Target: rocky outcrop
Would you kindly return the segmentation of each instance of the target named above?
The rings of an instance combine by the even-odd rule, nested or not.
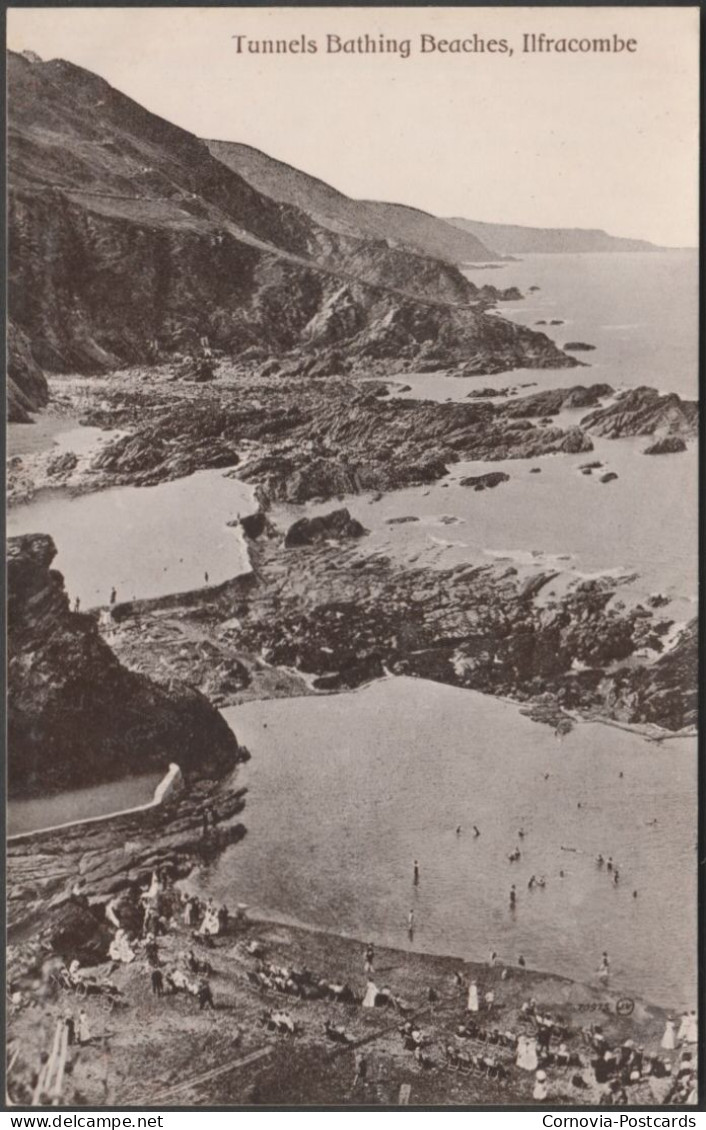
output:
[[[330,539],[355,539],[363,537],[367,532],[361,523],[352,517],[346,507],[326,514],[310,518],[302,518],[289,527],[285,535],[284,544],[286,548],[310,545]]]
[[[679,436],[669,435],[658,440],[644,449],[643,454],[650,455],[658,455],[680,453],[687,450],[687,443]]]
[[[222,718],[201,694],[184,685],[163,686],[122,666],[100,635],[93,617],[70,612],[62,576],[50,567],[57,550],[49,537],[40,534],[9,538],[7,564],[8,610],[8,780],[10,796],[45,795],[54,791],[108,781],[136,772],[166,771],[171,762],[177,762],[188,777],[220,775],[232,768],[240,756],[237,741]]]
[[[11,320],[7,327],[7,418],[10,423],[31,423],[31,413],[35,412],[47,403],[49,395],[48,386],[45,375],[35,359],[27,336]]]
[[[611,405],[588,414],[581,421],[581,426],[595,434],[612,438],[660,433],[685,438],[696,436],[698,427],[698,402],[682,400],[677,393],[662,394],[652,388],[642,386],[622,392]]]
[[[477,491],[481,491],[487,488],[490,489],[510,480],[510,476],[502,472],[492,472],[474,476],[469,476],[465,477],[460,480],[460,485],[466,487],[472,487]]]
[[[503,406],[502,411],[506,416],[523,417],[546,417],[555,415],[566,409],[592,407],[597,406],[602,398],[612,396],[615,392],[609,384],[597,383],[587,387],[580,385],[568,388],[550,389],[517,399]]]
[[[566,342],[564,348],[570,351],[592,351],[596,349],[595,345],[579,341]]]
[[[236,399],[226,390],[209,389],[209,396],[165,406],[158,387],[136,398],[129,418],[105,406],[87,417],[95,423],[133,424],[132,434],[104,446],[91,468],[103,483],[154,483],[203,466],[229,465],[249,448],[249,458],[240,462],[239,477],[256,485],[262,505],[275,500],[296,503],[370,491],[384,491],[436,481],[447,473],[449,464],[461,460],[523,459],[561,452],[576,454],[593,450],[590,437],[578,427],[564,429],[550,423],[535,423],[523,415],[524,398],[517,399],[517,415],[508,415],[507,406],[485,402],[447,402],[380,397],[350,381],[328,378],[325,382],[307,379],[282,381],[273,377],[250,390],[243,388]],[[150,406],[151,394],[158,403]]]
[[[502,561],[484,565],[467,563],[451,568],[399,565],[375,551],[366,555],[364,542],[323,540],[311,545],[287,548],[284,562],[282,532],[252,544],[253,577],[234,580],[209,599],[207,608],[192,620],[193,631],[208,628],[214,641],[225,641],[252,674],[254,694],[272,686],[272,676],[301,679],[293,693],[357,686],[386,672],[414,675],[528,702],[549,695],[558,708],[595,711],[629,720],[633,717],[627,700],[618,699],[613,673],[628,662],[645,666],[644,685],[648,689],[655,660],[662,654],[671,623],[653,608],[624,606],[616,597],[630,577],[605,577],[593,580],[575,580],[560,597],[548,592],[557,571],[522,572]],[[164,628],[160,620],[151,625],[144,612],[137,623],[121,622],[115,647],[126,660],[148,673],[165,663]],[[684,687],[694,692],[697,668],[684,661]],[[670,725],[673,713],[666,712],[664,725]],[[201,686],[211,677],[204,669]],[[211,666],[221,661],[215,654]]]
[[[620,668],[612,677],[609,690],[609,703],[614,714],[634,722],[657,724],[671,730],[678,730],[698,724],[698,696],[696,674],[698,667],[698,622],[694,619],[681,632],[673,646],[652,665]]]

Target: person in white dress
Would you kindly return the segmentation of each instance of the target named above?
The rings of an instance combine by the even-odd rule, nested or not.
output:
[[[679,1043],[693,1044],[697,1043],[698,1039],[696,1012],[692,1011],[683,1013],[677,1038]]]
[[[81,1009],[79,1013],[77,1035],[79,1044],[84,1044],[90,1041],[91,1035],[87,1015],[84,1009]]]
[[[469,986],[467,1004],[467,1011],[478,1012],[479,1008],[479,1001],[477,984],[474,979]]]
[[[130,945],[125,930],[121,928],[117,930],[114,938],[109,947],[109,955],[112,960],[128,964],[135,960],[135,954]]]
[[[213,902],[209,902],[205,912],[204,917],[198,932],[201,935],[209,935],[214,936],[219,934],[220,930],[220,925],[217,910]]]
[[[368,980],[365,995],[362,1004],[362,1008],[374,1008],[378,993],[378,989],[376,985],[372,980]]]
[[[520,1036],[518,1039],[516,1061],[517,1066],[528,1071],[536,1071],[538,1066],[537,1049],[537,1042],[532,1036]]]
[[[676,1045],[675,1026],[673,1018],[669,1017],[666,1023],[664,1033],[661,1042],[662,1049],[670,1051],[675,1049]]]
[[[548,1089],[546,1073],[540,1070],[536,1072],[534,1089],[533,1090],[533,1097],[535,1101],[543,1102],[547,1100],[548,1094]]]

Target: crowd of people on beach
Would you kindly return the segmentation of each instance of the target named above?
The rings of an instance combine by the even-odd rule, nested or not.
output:
[[[340,1013],[325,1015],[318,1033],[323,1042],[356,1052],[353,1089],[367,1086],[369,1052],[359,1052],[354,1020],[358,1010],[384,1011],[398,1020],[401,1053],[419,1071],[467,1073],[487,1078],[497,1087],[522,1087],[528,1075],[534,1102],[594,1102],[617,1106],[645,1101],[695,1103],[697,1023],[694,1011],[667,1018],[659,1049],[647,1049],[630,1039],[609,1038],[603,1025],[578,1026],[570,1009],[548,1010],[530,996],[518,1005],[519,980],[527,976],[526,959],[521,953],[510,963],[491,950],[484,971],[470,976],[466,966],[456,970],[446,991],[437,983],[408,999],[379,978],[375,945],[368,941],[361,950],[361,981],[274,960],[250,930],[242,906],[233,915],[227,907],[178,888],[169,868],[155,869],[148,883],[122,891],[104,905],[105,921],[111,932],[106,961],[100,973],[72,958],[58,970],[57,985],[80,998],[79,1013],[68,1010],[63,1015],[68,1047],[86,1047],[98,1041],[84,998],[98,996],[112,1009],[128,1004],[114,977],[121,966],[145,977],[145,993],[161,1006],[168,997],[192,998],[196,1011],[219,1013],[219,1003],[211,982],[237,935],[239,957],[236,972],[267,1006],[258,1013],[256,1027],[272,1039],[290,1039],[307,1034],[306,1011],[293,1014],[282,998],[291,998],[298,1004],[345,1010],[349,1023],[342,1023]],[[604,992],[610,977],[611,958],[602,952],[596,974]],[[204,811],[203,834],[207,837],[218,822],[215,813]],[[415,890],[422,882],[422,864],[414,858],[411,877]],[[83,882],[77,879],[71,898],[84,902]],[[411,941],[415,926],[415,908],[411,908],[406,925]],[[595,863],[615,873],[615,861],[601,857]],[[512,864],[523,854],[518,846],[509,856]],[[540,886],[543,876],[532,876],[529,887]],[[520,827],[517,839],[524,844],[527,832]],[[511,886],[511,903],[517,901],[517,886]],[[480,829],[473,825],[473,839],[480,838]],[[427,1015],[431,1030],[420,1020]],[[226,950],[218,942],[227,937]]]

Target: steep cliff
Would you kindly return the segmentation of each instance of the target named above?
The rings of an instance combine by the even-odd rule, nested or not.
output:
[[[172,683],[168,688],[124,668],[100,636],[93,617],[71,613],[61,574],[49,568],[57,550],[49,537],[38,534],[9,539],[7,563],[8,611],[8,779],[10,796],[34,795],[116,779],[130,772],[166,771],[170,762],[177,762],[186,774],[217,777],[238,761],[238,743],[222,718],[199,692]]]
[[[44,374],[35,359],[28,338],[10,321],[7,328],[7,409],[8,421],[12,423],[26,423],[31,421],[31,414],[47,403],[48,397],[48,385]]]
[[[306,211],[324,226],[342,234],[385,240],[452,263],[482,262],[497,259],[498,255],[474,235],[460,230],[449,223],[421,210],[403,205],[354,200],[319,179],[274,158],[252,147],[240,143],[210,140],[206,143],[210,152],[259,191],[274,200],[295,205]]]
[[[43,63],[10,53],[8,65],[9,303],[11,316],[26,335],[39,364],[53,371],[101,371],[194,347],[205,334],[212,345],[236,356],[254,345],[276,355],[296,348],[312,354],[336,344],[349,361],[393,358],[405,347],[411,357],[438,339],[458,359],[499,349],[500,363],[511,368],[526,363],[568,366],[575,363],[544,336],[484,314],[485,304],[503,298],[502,292],[474,287],[450,262],[438,260],[376,233],[346,234],[323,226],[297,206],[270,199],[212,155],[198,138],[148,112],[97,76],[61,60]]]

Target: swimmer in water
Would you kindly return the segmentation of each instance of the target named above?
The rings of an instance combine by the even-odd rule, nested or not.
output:
[[[600,852],[596,858],[596,863],[599,868],[603,866],[605,861],[603,856]]]
[[[511,908],[515,908],[516,902],[516,889],[514,884],[513,884],[510,891],[509,899]]]

